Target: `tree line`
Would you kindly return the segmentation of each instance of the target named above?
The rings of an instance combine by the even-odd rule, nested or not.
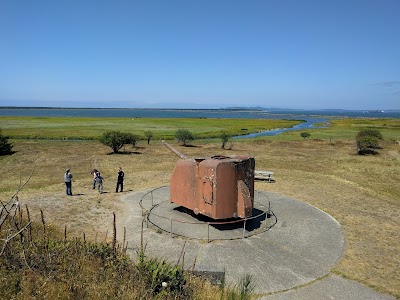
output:
[[[131,145],[135,148],[137,141],[141,138],[138,136],[130,133],[126,133],[118,131],[105,131],[99,139],[101,143],[109,147],[113,150],[113,153],[118,153],[121,148],[125,145]],[[180,129],[176,131],[174,136],[179,143],[184,146],[188,146],[190,142],[194,141],[196,139],[193,133],[186,129]],[[225,147],[230,138],[230,136],[224,132],[220,136],[222,143],[221,149]],[[146,131],[145,134],[148,145],[153,137],[152,131]]]
[[[359,131],[355,137],[356,141],[357,153],[361,155],[378,154],[378,150],[381,149],[380,143],[383,139],[382,133],[376,129],[370,129],[366,128]],[[125,145],[131,145],[135,147],[140,138],[139,136],[131,133],[116,131],[106,131],[100,136],[99,141],[112,149],[113,153],[118,153],[121,148]],[[184,146],[188,146],[190,142],[195,140],[195,137],[193,133],[186,129],[180,129],[175,132],[175,139]],[[3,135],[0,128],[0,155],[9,155],[14,153],[12,149],[13,145],[9,142],[9,138]],[[227,133],[222,132],[220,136],[221,144],[221,148],[224,149],[231,138]],[[153,133],[150,131],[145,131],[144,134],[148,145],[153,137]],[[300,132],[300,136],[305,139],[312,135],[308,132]],[[233,144],[228,148],[231,149]]]

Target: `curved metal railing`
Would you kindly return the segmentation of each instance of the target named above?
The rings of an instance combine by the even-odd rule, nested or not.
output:
[[[139,202],[145,222],[147,227],[154,226],[158,232],[168,232],[171,237],[178,236],[191,239],[211,241],[216,240],[231,240],[247,238],[264,232],[268,230],[276,224],[277,219],[270,206],[270,202],[267,195],[261,191],[255,191],[254,208],[259,211],[253,216],[243,219],[238,219],[223,221],[200,220],[196,221],[180,220],[176,218],[166,216],[156,212],[155,211],[158,207],[169,200],[165,195],[165,189],[168,189],[168,186],[161,186],[145,193],[141,198]],[[260,199],[268,202],[268,206],[260,203]]]

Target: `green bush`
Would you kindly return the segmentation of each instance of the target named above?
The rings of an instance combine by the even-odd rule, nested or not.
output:
[[[175,138],[179,141],[177,142],[181,142],[183,146],[186,146],[188,142],[192,141],[195,139],[193,135],[189,130],[184,129],[180,129],[175,132]]]
[[[371,154],[375,154],[379,153],[375,150],[380,148],[379,143],[380,140],[384,140],[383,139],[382,133],[375,129],[364,129],[359,131],[356,137],[357,149],[358,154],[362,155]]]
[[[0,156],[2,155],[6,155],[11,154],[13,153],[12,149],[13,145],[8,141],[8,137],[2,135],[1,128],[0,130]]]
[[[312,135],[308,132],[301,132],[300,135],[302,137],[305,139],[311,136]]]

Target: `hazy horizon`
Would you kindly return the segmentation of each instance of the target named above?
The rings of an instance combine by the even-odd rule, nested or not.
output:
[[[383,108],[371,109],[361,109],[363,108],[355,109],[331,108],[295,108],[275,107],[253,106],[235,106],[205,107],[167,106],[163,106],[166,104],[160,104],[159,106],[135,107],[95,107],[93,106],[89,107],[77,106],[79,107],[65,106],[50,106],[26,105],[22,106],[10,105],[0,105],[0,108],[11,108],[22,109],[26,108],[49,109],[159,109],[172,110],[176,109],[183,110],[205,110],[209,109],[213,110],[236,109],[242,109],[246,110],[257,109],[273,110],[277,111],[281,110],[314,111],[323,111],[327,110],[338,111],[400,111],[400,109]]]

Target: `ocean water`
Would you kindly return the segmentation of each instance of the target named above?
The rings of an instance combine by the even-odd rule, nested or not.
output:
[[[0,116],[21,116],[44,117],[96,117],[147,118],[248,118],[295,119],[318,118],[322,117],[326,118],[333,117],[354,117],[393,118],[400,118],[400,111],[392,111],[380,112],[372,111],[328,110],[286,110],[282,109],[262,110],[232,109],[161,109],[113,108],[106,108],[102,109],[96,108],[6,108],[0,108]]]

